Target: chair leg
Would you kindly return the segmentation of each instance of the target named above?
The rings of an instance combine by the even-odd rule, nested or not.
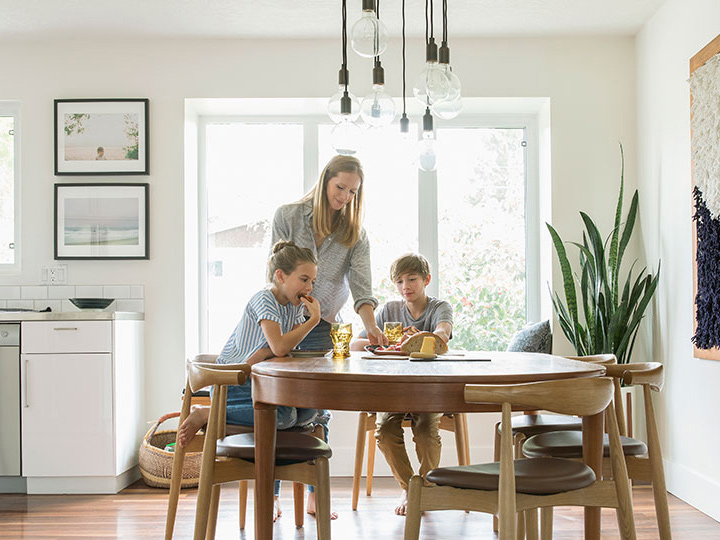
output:
[[[316,500],[316,523],[318,536],[318,540],[331,540],[331,529],[330,524],[331,520],[330,516],[331,512],[330,504],[331,498],[330,494],[329,473],[329,464],[327,458],[318,458],[315,463],[316,473],[316,490],[315,494]]]
[[[352,491],[352,510],[357,510],[358,498],[359,497],[360,483],[364,454],[364,448],[366,433],[366,421],[367,413],[363,412],[360,412],[358,418],[358,423],[356,439],[356,447],[354,469]]]
[[[220,491],[221,487],[219,484],[213,486],[211,494],[211,501],[208,516],[208,520],[206,534],[206,540],[214,540],[216,531],[217,519],[219,504]]]
[[[374,474],[374,467],[376,451],[376,440],[374,435],[375,431],[373,426],[373,429],[367,431],[367,452],[368,456],[367,459],[366,482],[366,495],[371,497]],[[372,424],[374,427],[374,422]]]
[[[239,483],[239,529],[244,530],[246,522],[246,516],[248,493],[248,481],[242,479]]]
[[[423,480],[421,476],[415,475],[410,479],[408,491],[408,498],[407,513],[405,519],[404,540],[418,540],[420,528]]]
[[[294,508],[294,512],[295,522],[296,528],[302,528],[304,524],[304,498],[305,484],[297,482],[293,482],[293,486]]]
[[[670,540],[672,536],[671,532],[669,512],[663,464],[658,432],[655,420],[654,408],[652,403],[650,387],[644,386],[644,394],[646,417],[646,424],[648,439],[648,457],[650,461],[653,493],[660,540]]]
[[[500,433],[499,431],[500,427],[500,422],[495,425],[494,435],[493,462],[500,462]],[[497,515],[493,515],[493,530],[496,534],[498,532],[499,522]]]
[[[541,510],[541,540],[552,540],[553,528],[553,507],[543,507]]]
[[[467,427],[463,420],[464,414],[457,413],[453,415],[454,431],[457,455],[458,455],[458,464],[462,466],[469,464],[468,439]]]
[[[531,509],[523,512],[525,520],[525,537],[528,540],[538,540],[538,513],[537,509]]]
[[[516,512],[516,527],[515,538],[518,540],[524,540],[526,537],[526,533],[525,522],[526,518],[525,516],[525,512]]]
[[[182,471],[184,462],[185,448],[177,445],[173,457],[173,467],[171,475],[171,484],[169,492],[168,505],[165,532],[165,540],[170,540],[172,539],[178,504],[182,478]]]

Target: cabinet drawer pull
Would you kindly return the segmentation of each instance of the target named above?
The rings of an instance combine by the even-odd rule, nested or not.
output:
[[[23,408],[29,408],[28,397],[28,371],[29,361],[27,358],[25,361],[25,368],[23,371]]]
[[[76,327],[54,327],[53,330],[56,331],[76,331],[79,329]]]

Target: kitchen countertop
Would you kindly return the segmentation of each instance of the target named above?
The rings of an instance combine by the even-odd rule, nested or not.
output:
[[[0,323],[7,322],[40,321],[88,320],[144,320],[144,313],[136,312],[100,311],[76,311],[72,312],[0,312]]]

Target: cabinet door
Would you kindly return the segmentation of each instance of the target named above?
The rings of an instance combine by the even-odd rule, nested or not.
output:
[[[22,438],[23,476],[89,476],[114,474],[112,395],[112,362],[110,354],[22,354],[21,361],[23,390],[22,403]]]

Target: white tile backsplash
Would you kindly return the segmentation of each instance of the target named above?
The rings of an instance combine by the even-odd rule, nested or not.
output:
[[[48,286],[48,299],[56,299],[60,300],[65,299],[72,298],[76,297],[75,286],[69,286],[63,285],[59,286]]]
[[[112,298],[116,300],[105,311],[115,311],[144,312],[144,285],[139,285],[24,285],[20,286],[0,286],[0,308],[17,308],[41,310],[50,307],[53,312],[76,312],[80,310],[69,302],[69,298]]]
[[[115,299],[126,298],[132,298],[131,293],[131,287],[128,285],[104,285],[103,288],[103,298],[111,298]]]
[[[48,298],[48,290],[47,286],[21,286],[21,299],[39,300]]]
[[[0,286],[0,298],[7,300],[16,300],[21,298],[20,286]]]
[[[78,285],[75,292],[76,298],[103,298],[103,285],[94,285],[90,286],[84,285]]]
[[[138,312],[144,312],[144,300],[131,299],[129,300],[118,300],[113,304],[116,306],[115,311]]]
[[[7,308],[34,309],[34,300],[8,300],[7,304]]]

